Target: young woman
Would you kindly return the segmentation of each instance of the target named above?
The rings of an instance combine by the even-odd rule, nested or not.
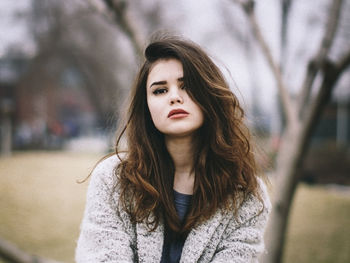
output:
[[[237,99],[230,89],[219,69],[199,46],[189,41],[177,38],[165,38],[152,41],[145,50],[145,61],[138,74],[132,93],[132,99],[128,111],[127,122],[117,141],[116,154],[101,161],[93,171],[88,191],[86,208],[76,251],[77,262],[226,262],[256,262],[259,254],[264,250],[263,235],[270,208],[270,202],[263,182],[257,175],[257,167],[252,150],[249,133],[243,122],[244,113]],[[118,146],[121,136],[126,133],[127,149],[125,154],[121,155]]]

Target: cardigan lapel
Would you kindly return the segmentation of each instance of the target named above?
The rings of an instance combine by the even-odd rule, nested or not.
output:
[[[163,222],[160,222],[158,226],[154,231],[150,232],[147,227],[146,223],[136,223],[137,241],[137,249],[138,253],[139,263],[149,263],[160,262],[162,254],[163,243],[164,235],[164,229]]]
[[[186,240],[184,245],[180,262],[193,263],[197,262],[214,233],[217,228],[222,222],[224,215],[224,213],[220,208],[211,218],[199,225],[192,229],[189,234]]]

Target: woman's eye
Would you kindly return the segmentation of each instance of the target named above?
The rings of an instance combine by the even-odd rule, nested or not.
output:
[[[159,88],[155,90],[154,89],[153,94],[155,94],[156,95],[166,93],[167,89],[166,91],[166,88]]]
[[[186,90],[187,89],[185,85],[182,85],[181,88],[182,90]]]

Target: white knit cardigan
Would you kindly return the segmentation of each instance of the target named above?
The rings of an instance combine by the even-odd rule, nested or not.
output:
[[[118,163],[118,157],[112,156],[99,164],[93,171],[87,194],[87,201],[83,220],[81,226],[81,231],[76,250],[76,262],[80,263],[115,262],[134,262],[151,263],[160,262],[162,252],[164,233],[164,226],[161,222],[155,231],[149,232],[144,223],[136,224],[131,223],[128,214],[117,206],[119,194],[117,191],[111,195],[115,181],[114,169]],[[261,182],[261,196],[264,204],[251,194],[239,209],[237,218],[232,212],[219,210],[208,220],[192,229],[185,242],[182,253],[180,263],[233,262],[238,263],[257,262],[258,255],[264,251],[263,234],[271,206],[265,185]]]

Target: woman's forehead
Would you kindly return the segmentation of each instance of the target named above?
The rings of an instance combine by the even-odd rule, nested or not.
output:
[[[170,59],[160,59],[153,63],[153,64],[150,68],[147,80],[147,86],[150,86],[152,81],[166,81],[167,79],[171,79],[175,78],[176,79],[183,78],[183,69],[182,64],[179,60],[172,58],[168,58]]]

